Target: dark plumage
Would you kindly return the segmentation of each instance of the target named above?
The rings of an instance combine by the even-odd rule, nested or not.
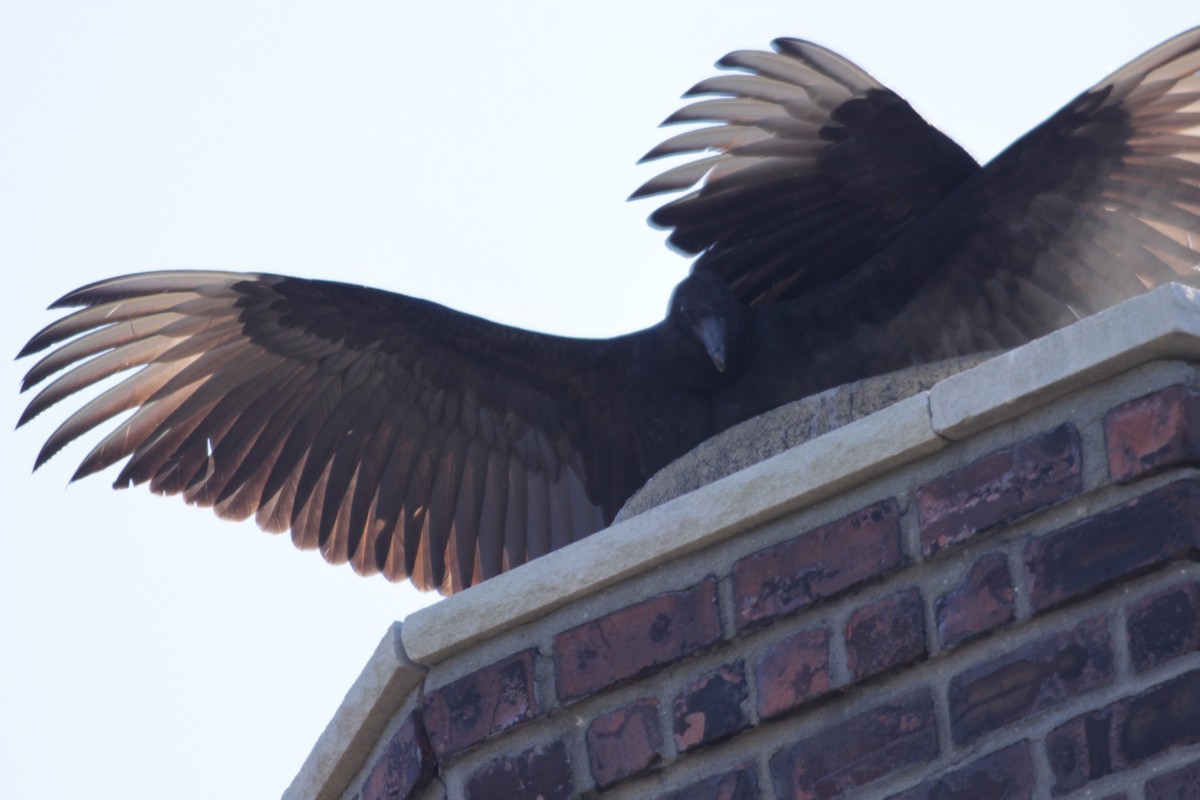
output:
[[[698,256],[693,275],[676,287],[666,319],[653,328],[608,340],[570,339],[503,326],[414,298],[349,285],[271,275],[189,271],[140,274],[98,282],[64,296],[54,307],[82,307],[34,336],[21,356],[56,347],[27,373],[24,389],[63,371],[30,402],[21,424],[68,395],[126,369],[141,368],[82,407],[51,436],[36,461],[39,465],[80,434],[135,408],[84,460],[76,479],[125,460],[115,485],[143,484],[275,531],[290,529],[297,546],[318,548],[328,560],[451,593],[594,532],[652,473],[718,431],[783,403],[846,382],[920,363],[1021,344],[1163,282],[1200,280],[1200,28],[1161,45],[1080,96],[983,168],[860,68],[813,44],[779,39],[775,53],[737,52],[720,62],[741,72],[704,81],[690,93],[718,97],[689,105],[668,121],[717,123],[670,139],[646,157],[714,151],[648,182],[634,197],[698,187],[653,213],[678,250]]]

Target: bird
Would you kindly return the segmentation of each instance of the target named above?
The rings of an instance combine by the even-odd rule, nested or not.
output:
[[[17,426],[113,375],[122,379],[82,404],[51,434],[35,460],[35,470],[78,436],[111,423],[104,437],[83,459],[72,481],[121,463],[114,487],[139,485],[281,533],[336,564],[450,595],[591,534],[610,523],[625,500],[659,469],[718,432],[785,403],[855,380],[953,357],[1016,347],[1165,282],[1200,283],[1200,27],[1155,47],[1086,90],[983,167],[865,70],[826,48],[800,39],[777,39],[770,50],[737,50],[717,62],[726,71],[689,89],[689,102],[663,124],[691,124],[643,158],[687,157],[639,187],[631,197],[674,196],[650,215],[675,250],[695,259],[658,325],[605,340],[554,336],[491,322],[426,300],[362,286],[264,273],[182,270],[141,273],[98,281],[65,294],[50,307],[74,310],[34,335],[17,357],[43,353],[23,379],[22,392],[38,386]]]

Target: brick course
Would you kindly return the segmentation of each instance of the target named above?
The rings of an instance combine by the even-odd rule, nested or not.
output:
[[[673,706],[673,727],[676,752],[682,752],[728,738],[749,726],[750,720],[743,709],[748,693],[743,660],[739,660],[704,675],[690,684],[675,699]]]
[[[1031,604],[1035,611],[1041,611],[1101,589],[1118,580],[1175,560],[1193,558],[1200,524],[1200,484],[1189,480],[1174,483],[1133,499],[1111,510],[1033,540],[1025,548],[1024,558],[1026,578]]]
[[[593,721],[587,732],[586,739],[591,773],[598,787],[604,788],[647,769],[661,759],[663,742],[659,720],[659,704],[655,698],[646,698],[604,714]]]
[[[534,679],[534,650],[525,650],[429,693],[425,699],[423,713],[432,748],[439,758],[455,753],[492,735],[508,729],[537,715],[540,711]]]
[[[982,557],[973,565],[961,584],[937,599],[936,612],[939,638],[943,647],[953,647],[968,641],[1015,619],[1015,591],[1006,556],[996,553]]]
[[[896,771],[931,760],[937,755],[938,746],[932,699],[928,691],[919,690],[830,726],[774,754],[770,761],[771,774],[777,798],[789,800],[810,800],[838,797]]]
[[[949,689],[950,718],[954,741],[959,744],[968,743],[1025,717],[1056,705],[1071,697],[1108,684],[1114,677],[1112,646],[1105,617],[1088,619],[1067,630],[1043,637],[993,659],[965,670],[952,678]]]
[[[1115,481],[1124,483],[1147,476],[1171,467],[1186,466],[1200,466],[1200,394],[1196,390],[1181,386],[1172,386],[1113,408],[1105,417],[1104,425],[1110,474]]]
[[[716,579],[710,578],[689,590],[662,594],[556,635],[554,643],[554,657],[558,699],[565,701],[578,698],[637,676],[648,674],[716,642],[721,634],[716,604]]]
[[[902,562],[898,506],[894,500],[885,500],[860,511],[743,558],[734,564],[732,573],[736,621],[739,629],[743,630],[795,612],[819,600],[830,597],[898,566]]]
[[[1069,423],[991,454],[922,486],[916,493],[923,553],[927,556],[967,540],[982,532],[1015,520],[1074,495],[1082,488],[1082,458],[1080,437],[1075,427]]]

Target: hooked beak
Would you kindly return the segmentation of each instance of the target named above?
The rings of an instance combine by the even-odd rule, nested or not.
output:
[[[726,364],[725,339],[725,327],[724,322],[719,316],[709,315],[697,320],[693,327],[693,331],[697,338],[703,345],[715,368],[720,372],[724,372]]]

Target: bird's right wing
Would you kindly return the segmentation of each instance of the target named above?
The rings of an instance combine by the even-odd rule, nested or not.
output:
[[[1200,283],[1200,27],[1159,45],[1085,91],[971,177],[940,206],[913,225],[899,240],[843,279],[804,299],[792,311],[808,318],[813,329],[828,328],[843,340],[862,342],[859,351],[903,351],[912,363],[1019,345],[1166,282]]]
[[[24,389],[58,375],[30,402],[20,425],[77,391],[124,372],[121,381],[83,405],[50,436],[37,461],[39,465],[76,437],[134,408],[85,458],[75,479],[125,460],[115,485],[149,484],[156,493],[177,494],[235,520],[253,515],[264,529],[291,532],[297,546],[318,549],[332,563],[350,562],[360,573],[382,572],[392,580],[410,577],[421,588],[452,592],[591,533],[611,517],[630,489],[611,485],[612,476],[637,475],[635,465],[605,461],[634,457],[617,421],[595,411],[596,398],[606,396],[589,381],[612,342],[565,339],[502,326],[417,299],[364,287],[262,274],[182,271],[133,275],[94,283],[62,298],[54,307],[83,307],[36,334],[20,355],[55,347],[28,371]]]
[[[684,96],[713,96],[678,110],[663,124],[709,122],[717,124],[677,135],[654,148],[643,160],[689,153],[715,153],[663,172],[640,187],[632,198],[696,188],[656,210],[650,218],[653,225],[673,229],[668,243],[686,255],[698,255],[693,269],[718,273],[741,301],[752,305],[802,297],[852,270],[896,238],[979,168],[967,153],[921,118],[905,101],[848,60],[815,44],[795,39],[777,39],[774,52],[738,51],[725,56],[717,65],[747,73],[714,77],[697,84]]]

